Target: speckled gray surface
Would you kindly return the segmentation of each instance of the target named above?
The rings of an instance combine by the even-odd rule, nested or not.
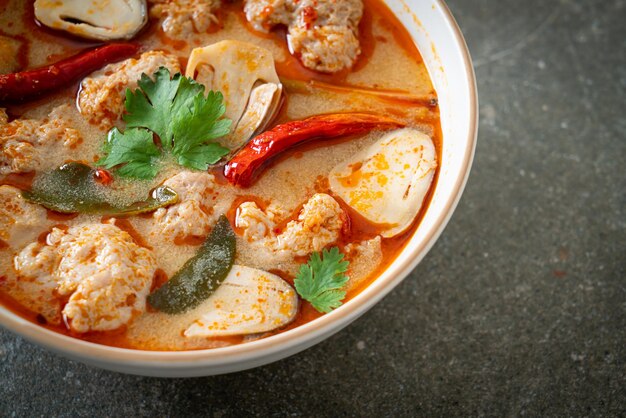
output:
[[[239,415],[364,416],[445,416],[468,415],[507,416],[626,416],[626,73],[626,4],[623,0],[585,1],[450,0],[450,5],[464,31],[475,60],[481,104],[479,141],[474,168],[462,201],[444,234],[423,262],[401,286],[352,326],[317,346],[291,358],[255,370],[218,377],[170,380],[127,376],[87,367],[51,354],[6,332],[0,332],[0,416],[235,416]]]

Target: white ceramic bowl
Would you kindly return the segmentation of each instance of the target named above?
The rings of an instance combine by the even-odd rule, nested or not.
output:
[[[107,369],[134,374],[169,377],[191,377],[227,373],[255,367],[287,357],[305,349],[327,338],[352,322],[378,302],[406,277],[425,255],[441,233],[452,214],[463,191],[473,158],[477,132],[477,98],[474,74],[470,56],[461,32],[444,2],[440,0],[385,0],[408,30],[421,52],[438,94],[443,132],[443,146],[441,170],[432,201],[418,229],[403,252],[385,272],[365,290],[335,311],[295,329],[264,339],[230,347],[184,352],[155,352],[115,348],[87,342],[52,332],[27,321],[0,306],[0,325],[36,343],[67,357]]]

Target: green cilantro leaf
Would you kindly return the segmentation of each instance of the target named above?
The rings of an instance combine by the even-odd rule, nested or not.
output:
[[[137,128],[141,127],[149,129],[158,135],[164,147],[169,147],[172,141],[171,122],[173,103],[178,92],[181,80],[181,74],[176,74],[171,80],[169,70],[163,66],[153,75],[154,81],[144,73],[138,83],[139,88],[133,92],[129,89],[126,90],[126,99],[125,106],[128,113],[124,117],[128,128]]]
[[[185,152],[177,155],[177,161],[180,165],[199,170],[206,170],[210,164],[213,164],[220,160],[224,155],[228,154],[229,150],[216,143],[210,143],[206,144],[199,144],[190,148]]]
[[[180,109],[172,124],[172,129],[175,139],[172,152],[178,159],[178,163],[184,166],[201,170],[206,170],[210,164],[214,164],[225,155],[229,153],[229,149],[222,146],[217,143],[208,141],[228,134],[232,123],[229,119],[218,120],[225,112],[222,93],[210,91],[205,99],[203,93],[193,97],[190,107]]]
[[[176,97],[172,104],[172,107],[171,111],[172,115],[179,115],[183,112],[187,111],[192,105],[193,101],[196,97],[204,97],[205,87],[191,78],[183,77],[180,78],[180,82]],[[177,73],[173,78],[181,77],[180,73]]]
[[[158,165],[156,159],[160,157],[161,152],[154,143],[153,137],[153,133],[145,129],[136,129],[138,128],[127,129],[124,133],[120,132],[117,128],[113,128],[109,133],[108,137],[103,149],[106,156],[99,160],[97,164],[109,169],[119,166],[116,171],[120,175],[126,177],[132,177],[142,179],[150,179],[155,177],[158,171]]]
[[[117,172],[123,176],[147,179],[154,178],[158,172],[156,159],[166,153],[171,153],[179,164],[194,169],[205,170],[231,151],[213,140],[228,134],[231,128],[232,121],[223,117],[225,110],[222,93],[210,91],[205,98],[203,85],[178,73],[171,77],[168,69],[162,66],[151,78],[143,73],[138,83],[139,88],[134,91],[127,89],[125,105],[127,112],[124,116],[127,126],[126,133],[121,133],[116,127],[110,131],[109,138],[104,148],[105,156],[98,163],[108,168],[117,167]],[[159,136],[160,148],[153,142],[153,133]]]
[[[336,246],[329,250],[323,249],[321,257],[318,252],[311,254],[308,263],[301,266],[294,282],[296,290],[301,297],[311,303],[314,308],[320,312],[327,313],[341,305],[346,293],[342,288],[348,282],[348,277],[344,274],[347,270],[349,263],[348,261],[342,261],[344,256]]]

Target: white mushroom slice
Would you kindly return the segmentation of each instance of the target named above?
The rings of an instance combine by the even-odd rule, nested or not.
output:
[[[437,166],[436,150],[432,141],[428,136],[415,129],[405,128],[388,133],[370,147],[358,153],[332,170],[329,176],[330,187],[333,192],[369,221],[388,227],[381,235],[387,237],[395,236],[408,228],[418,214],[431,183]]]
[[[264,130],[272,119],[279,106],[282,88],[280,84],[266,83],[254,88],[251,92],[247,107],[235,129],[232,136],[235,140],[241,139],[243,143],[235,144],[237,148],[250,138],[254,136],[255,134]]]
[[[201,48],[196,48],[191,52],[187,65],[186,76],[191,77],[204,84],[207,89],[220,91],[224,96],[224,102],[226,109],[225,116],[233,121],[232,131],[225,145],[234,150],[242,146],[256,133],[263,129],[272,119],[278,110],[282,91],[282,86],[275,69],[274,60],[270,51],[249,43],[231,40],[226,40]]]
[[[264,271],[247,267],[235,265],[220,287],[205,303],[202,310],[206,310],[204,314],[192,323],[184,333],[185,337],[218,337],[235,335],[254,334],[271,331],[288,324],[294,319],[298,309],[298,299],[295,291],[291,286],[279,277]]]
[[[43,24],[53,29],[63,30],[80,37],[100,40],[129,39],[136,35],[147,21],[147,8],[145,0],[109,0],[105,1],[93,0],[63,0],[59,1],[41,0],[36,0],[34,4],[35,16]]]

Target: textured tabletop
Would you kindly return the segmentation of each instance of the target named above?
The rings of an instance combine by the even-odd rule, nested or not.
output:
[[[466,35],[476,66],[481,106],[479,139],[474,166],[463,198],[442,237],[413,273],[376,307],[339,334],[296,356],[255,370],[217,377],[171,380],[128,376],[96,369],[58,357],[7,332],[0,330],[0,416],[243,416],[446,416],[460,415],[515,416],[623,416],[626,412],[626,139],[626,3],[622,0],[593,1],[557,0],[449,0],[450,6]]]

